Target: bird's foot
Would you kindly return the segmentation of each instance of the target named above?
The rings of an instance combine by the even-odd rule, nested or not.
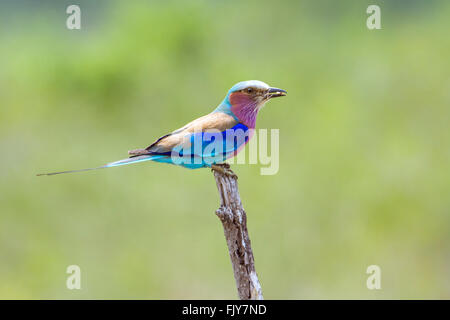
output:
[[[230,169],[230,165],[227,163],[223,163],[221,164],[212,164],[211,167],[211,171],[215,171],[227,176],[228,176],[237,180],[238,178],[236,174]]]

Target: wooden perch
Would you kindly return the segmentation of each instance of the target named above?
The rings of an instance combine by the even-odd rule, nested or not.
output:
[[[253,254],[247,228],[247,218],[241,202],[237,184],[237,177],[231,170],[228,164],[222,164],[212,166],[221,201],[220,208],[216,210],[216,214],[222,222],[233,269],[239,297],[242,300],[263,300],[261,285],[255,270]]]

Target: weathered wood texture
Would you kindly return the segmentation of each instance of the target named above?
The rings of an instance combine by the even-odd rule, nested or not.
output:
[[[232,264],[239,297],[242,300],[263,300],[261,285],[255,270],[253,254],[247,228],[247,219],[246,214],[243,208],[238,190],[237,177],[232,172],[227,164],[220,165],[228,172],[213,171],[221,200],[220,208],[215,212],[222,222]]]

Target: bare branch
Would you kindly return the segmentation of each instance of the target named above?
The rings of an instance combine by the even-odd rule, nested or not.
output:
[[[242,300],[261,300],[263,299],[261,286],[254,266],[254,258],[248,233],[247,226],[247,219],[246,214],[243,208],[238,190],[237,177],[231,170],[228,164],[222,164],[213,166],[214,175],[221,200],[220,208],[215,212],[222,222],[232,264],[239,297]]]

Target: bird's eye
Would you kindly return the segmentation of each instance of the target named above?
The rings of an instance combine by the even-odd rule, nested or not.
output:
[[[253,91],[253,89],[251,88],[247,88],[247,93],[252,93]]]

